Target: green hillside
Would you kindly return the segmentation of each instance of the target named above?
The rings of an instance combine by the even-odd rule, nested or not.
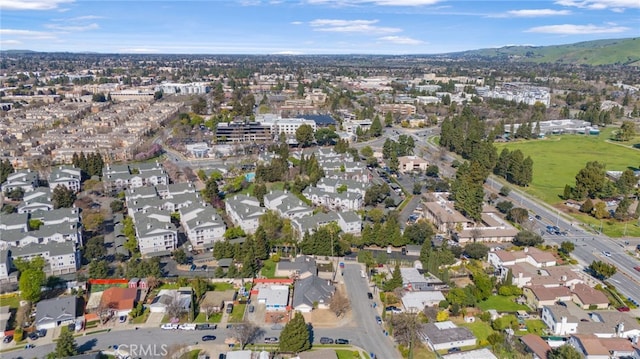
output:
[[[565,63],[595,65],[605,65],[612,64],[640,66],[640,38],[628,38],[626,39],[616,39],[598,40],[571,44],[535,47],[531,46],[511,46],[499,48],[475,50],[458,53],[456,55],[464,58],[475,57],[493,59],[500,59],[525,62],[548,63]]]

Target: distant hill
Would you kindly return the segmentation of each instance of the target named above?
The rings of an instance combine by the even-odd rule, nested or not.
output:
[[[565,63],[595,65],[607,65],[614,64],[623,65],[640,66],[640,38],[628,38],[624,39],[611,39],[590,41],[564,45],[542,46],[510,46],[498,48],[474,50],[461,52],[447,55],[454,57],[467,58],[499,59],[525,62],[546,63]]]

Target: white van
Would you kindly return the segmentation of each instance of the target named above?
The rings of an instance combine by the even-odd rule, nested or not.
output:
[[[366,274],[364,270],[361,270],[360,273],[361,277],[364,278],[366,277]]]

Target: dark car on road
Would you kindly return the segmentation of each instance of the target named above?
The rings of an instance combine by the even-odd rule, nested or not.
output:
[[[38,332],[31,332],[30,334],[29,332],[28,338],[32,340],[37,340],[39,337],[37,333]]]
[[[279,343],[279,339],[276,337],[268,337],[264,338],[264,343],[271,344],[275,344]]]
[[[349,340],[348,339],[344,339],[340,338],[335,340],[335,344],[349,344]]]
[[[373,294],[370,292],[368,292],[367,295],[368,299],[373,300]]]
[[[376,316],[375,318],[377,323],[380,324],[382,324],[382,318],[380,316]]]
[[[448,349],[448,353],[453,353],[462,351],[461,350],[461,349],[457,347],[453,347],[453,348]]]
[[[332,344],[334,343],[334,339],[326,337],[321,337],[320,339],[320,343],[323,344]]]
[[[216,339],[216,336],[210,335],[206,335],[202,337],[202,341],[212,341]]]
[[[13,336],[11,335],[7,336],[5,336],[3,340],[3,343],[9,343],[13,340]]]

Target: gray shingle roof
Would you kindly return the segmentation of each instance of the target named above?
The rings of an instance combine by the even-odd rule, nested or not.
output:
[[[48,300],[41,301],[37,304],[36,325],[42,325],[53,322],[62,322],[75,320],[77,312],[77,301],[75,296],[67,296]]]
[[[328,280],[322,279],[314,275],[301,279],[300,279],[295,282],[294,287],[293,301],[292,303],[294,308],[300,305],[305,304],[313,307],[314,302],[323,302],[327,304],[336,288],[330,284]]]
[[[462,327],[457,327],[453,324],[447,325],[452,322],[441,322],[439,323],[427,323],[422,326],[422,334],[429,339],[434,345],[453,342],[463,341],[476,338],[469,329]]]
[[[12,247],[11,250],[12,257],[23,257],[28,256],[35,255],[48,252],[50,257],[57,256],[66,255],[77,252],[76,251],[74,242],[68,241],[66,242],[51,242],[44,244],[29,244],[25,246],[21,247]]]

